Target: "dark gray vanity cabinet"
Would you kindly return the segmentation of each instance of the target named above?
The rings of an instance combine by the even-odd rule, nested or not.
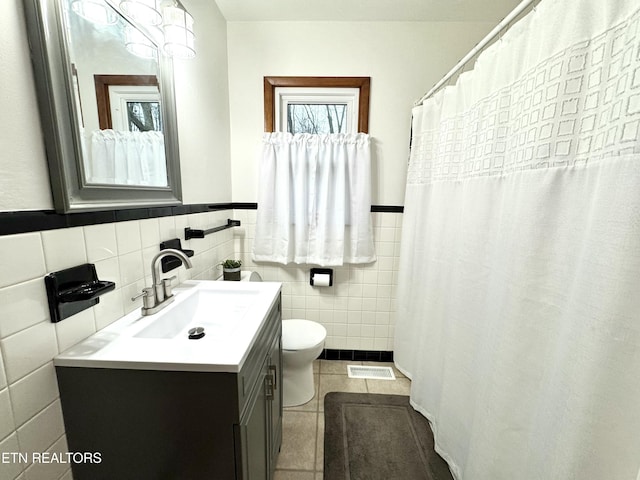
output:
[[[267,316],[239,372],[171,371],[114,368],[56,367],[69,451],[99,453],[99,462],[72,464],[74,480],[147,480],[271,480],[282,438],[281,337],[281,315],[279,298]]]
[[[270,441],[270,472],[273,472],[282,441],[283,400],[282,379],[281,375],[282,371],[282,335],[277,335],[273,340],[270,350],[269,359],[270,362],[269,369],[272,376],[273,386],[273,395],[270,402],[267,403],[269,410],[268,414],[270,421],[269,431]]]
[[[267,353],[258,371],[259,378],[255,383],[249,380],[257,388],[249,396],[245,410],[241,417],[241,421],[233,427],[236,441],[236,451],[241,453],[236,457],[240,462],[236,469],[243,474],[237,478],[245,480],[270,480],[273,475],[282,437],[282,392],[281,383],[282,357],[281,322],[279,322],[280,329],[277,335],[268,335],[266,339],[268,343]]]

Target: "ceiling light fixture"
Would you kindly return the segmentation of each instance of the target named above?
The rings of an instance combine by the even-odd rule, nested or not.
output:
[[[74,12],[83,18],[93,23],[100,25],[112,25],[116,23],[118,19],[117,15],[112,11],[111,7],[102,0],[75,0],[71,3],[71,7]]]
[[[127,18],[132,25],[140,28],[143,33],[128,25],[125,31],[125,46],[130,53],[145,58],[156,58],[154,41],[162,46],[163,54],[172,57],[190,59],[195,57],[195,37],[193,28],[194,20],[179,0],[72,0],[71,7],[74,12],[93,23],[103,25],[111,25],[117,23],[119,17],[114,10],[118,11]]]
[[[161,24],[163,19],[158,7],[158,0],[122,0],[119,4],[119,8],[128,16],[135,21],[141,24],[155,26]]]
[[[164,51],[168,56],[188,59],[195,57],[195,37],[193,29],[193,18],[186,10],[179,0],[171,0],[163,5],[162,12],[163,21],[162,26],[164,34]]]
[[[150,41],[148,37],[135,28],[129,25],[125,25],[125,46],[127,50],[134,55],[142,58],[153,59],[157,59],[157,47]]]

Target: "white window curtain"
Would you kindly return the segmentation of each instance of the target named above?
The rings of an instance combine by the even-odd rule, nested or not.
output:
[[[86,175],[88,183],[98,183],[126,185],[167,186],[167,176],[164,137],[163,133],[155,131],[141,132],[128,132],[106,129],[93,131],[91,137],[91,154],[87,167]]]
[[[371,205],[371,164],[370,139],[367,134],[330,134],[324,135],[277,133],[265,133],[263,137],[259,170],[259,190],[256,231],[253,252],[253,260],[281,263],[315,264],[325,266],[336,266],[345,263],[367,263],[375,261],[370,213]]]
[[[636,480],[640,464],[640,17],[638,0],[545,0],[480,56],[475,68],[413,110],[412,150],[407,182],[399,272],[394,357],[398,366],[412,377],[411,403],[432,421],[436,445],[458,480]]]

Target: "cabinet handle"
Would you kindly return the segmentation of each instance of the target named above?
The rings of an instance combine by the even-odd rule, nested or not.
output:
[[[265,395],[267,399],[273,399],[274,397],[274,384],[273,377],[270,373],[265,376]]]
[[[269,365],[268,369],[273,375],[273,384],[274,390],[277,390],[278,386],[277,388],[278,381],[277,383],[277,369],[276,365]]]

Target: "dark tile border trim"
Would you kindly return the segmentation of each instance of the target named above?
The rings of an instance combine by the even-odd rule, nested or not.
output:
[[[318,358],[326,360],[336,360],[359,361],[386,362],[393,362],[393,351],[346,350],[336,349],[324,349]]]
[[[221,210],[227,210],[235,208],[232,203],[220,203],[218,204],[201,204],[158,207],[112,210],[66,214],[59,214],[52,210],[30,211],[0,212],[0,236],[7,235],[82,226],[170,216],[175,216]]]
[[[404,211],[404,206],[379,205],[372,205],[371,208],[371,212],[386,213],[403,213]]]
[[[161,217],[170,216],[175,216],[213,211],[237,209],[252,210],[257,209],[257,203],[247,203],[238,202],[232,203],[200,204],[114,210],[65,214],[59,214],[52,210],[0,212],[0,236],[73,227]],[[372,212],[403,213],[403,206],[374,206],[370,207]]]
[[[237,203],[233,203],[233,208],[236,209],[253,210],[257,210],[258,204],[256,203],[249,203],[235,202]]]

